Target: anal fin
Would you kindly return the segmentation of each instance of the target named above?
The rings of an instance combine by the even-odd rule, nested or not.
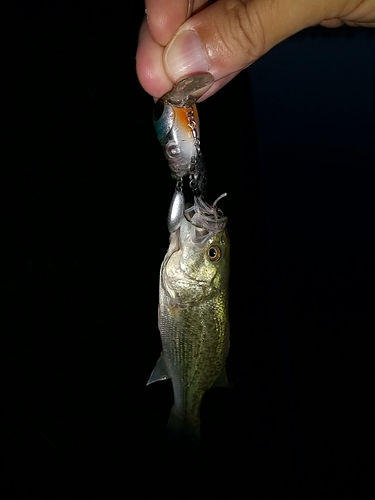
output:
[[[219,375],[214,383],[212,387],[220,387],[231,388],[232,386],[233,385],[229,383],[227,378],[226,369],[225,365],[224,365]]]
[[[163,352],[162,352],[156,364],[146,385],[146,386],[151,384],[152,383],[159,381],[165,380],[170,378],[170,376],[167,365],[166,364]]]

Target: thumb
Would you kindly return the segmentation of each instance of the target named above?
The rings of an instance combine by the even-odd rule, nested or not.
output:
[[[327,4],[336,3],[316,0],[307,1],[285,0],[219,0],[188,19],[178,30],[173,38],[164,51],[164,67],[169,78],[174,81],[189,74],[208,72],[212,74],[216,82],[212,88],[203,98],[210,96],[242,70],[254,62],[278,43],[304,28],[317,24],[324,19],[335,17],[335,13],[328,10]]]

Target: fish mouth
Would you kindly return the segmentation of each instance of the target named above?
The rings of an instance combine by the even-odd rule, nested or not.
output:
[[[165,258],[169,257],[176,252],[181,249],[180,231],[180,227],[170,234],[169,243],[169,247]]]
[[[173,307],[179,304],[181,305],[177,289],[185,288],[186,289],[192,286],[193,283],[198,283],[202,285],[206,284],[202,280],[198,280],[193,277],[187,272],[183,268],[180,261],[174,261],[176,253],[183,249],[183,243],[180,238],[180,228],[170,235],[170,243],[167,254],[165,256],[162,266],[160,276],[161,283],[168,300],[169,307]],[[184,301],[185,305],[190,301],[185,298]],[[196,299],[192,298],[192,302]],[[172,272],[170,268],[174,269]]]
[[[195,231],[194,237],[192,233],[192,236],[194,243],[203,244],[211,236],[225,229],[228,220],[217,206],[217,202],[222,198],[226,196],[226,192],[216,199],[212,206],[205,202],[199,197],[194,197],[194,204],[185,210],[184,215],[187,221],[191,223]]]
[[[217,202],[227,194],[225,193],[218,198],[211,206],[198,197],[194,197],[194,203],[191,207],[187,205],[181,219],[181,224],[174,232],[170,233],[169,246],[168,250],[163,262],[161,272],[161,277],[164,287],[171,299],[175,298],[175,293],[170,284],[171,281],[176,281],[190,283],[195,283],[204,284],[211,280],[204,281],[193,277],[182,267],[181,262],[173,261],[174,271],[171,276],[167,276],[167,268],[169,268],[170,261],[178,256],[174,257],[176,253],[183,250],[186,245],[192,245],[202,248],[211,237],[220,232],[225,230],[227,222],[227,218],[217,206]]]

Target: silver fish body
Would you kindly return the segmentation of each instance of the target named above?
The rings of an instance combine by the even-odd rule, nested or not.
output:
[[[186,211],[177,230],[171,234],[169,248],[161,266],[159,292],[159,327],[163,349],[162,353],[148,383],[171,378],[174,394],[174,403],[168,425],[169,435],[173,438],[180,433],[199,442],[200,432],[200,408],[203,395],[209,389],[215,385],[229,386],[226,375],[225,364],[229,348],[228,293],[230,247],[226,227],[226,218],[222,216],[215,205],[211,206],[196,198],[194,206]]]

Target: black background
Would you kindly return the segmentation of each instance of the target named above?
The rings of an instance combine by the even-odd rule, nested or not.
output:
[[[203,151],[209,172],[208,201],[228,191],[220,206],[228,217],[232,248],[232,267],[230,297],[231,347],[227,368],[233,390],[213,389],[206,395],[202,408],[202,446],[165,442],[165,427],[173,397],[169,381],[144,387],[161,350],[157,326],[158,271],[169,241],[165,218],[174,186],[152,126],[153,99],[140,88],[135,72],[136,37],[143,14],[143,2],[3,2],[2,126],[1,197],[1,325],[1,490],[4,498],[124,498],[251,498],[260,499],[372,498],[373,397],[374,265],[374,150],[375,124],[374,31],[346,28],[327,30],[318,27],[304,31],[279,45],[217,94],[199,105]]]

